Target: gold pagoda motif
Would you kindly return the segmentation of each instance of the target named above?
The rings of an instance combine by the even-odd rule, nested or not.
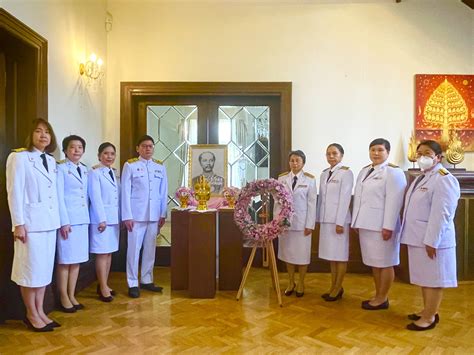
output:
[[[195,195],[198,201],[198,203],[197,210],[201,210],[202,211],[207,210],[207,202],[210,198],[210,192],[211,188],[209,183],[203,175],[201,175],[198,182],[194,185],[195,191]]]
[[[461,163],[464,159],[464,154],[465,156],[464,150],[462,147],[462,143],[459,138],[455,130],[453,130],[451,135],[451,139],[450,142],[446,151],[446,160],[451,164],[455,166]]]
[[[417,160],[417,147],[418,143],[416,139],[415,132],[412,132],[408,146],[408,152],[407,156],[409,161],[413,163],[415,163]]]
[[[445,147],[450,143],[450,130],[457,128],[455,127],[468,121],[468,108],[462,96],[452,84],[446,79],[434,90],[426,104],[424,110],[424,121],[434,127],[439,127],[442,131],[440,141],[441,145]]]

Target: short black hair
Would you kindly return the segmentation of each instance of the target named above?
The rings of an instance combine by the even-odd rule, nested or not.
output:
[[[326,150],[330,148],[331,147],[335,147],[343,156],[344,154],[344,150],[342,146],[338,143],[332,143],[330,144],[329,144]]]
[[[151,141],[153,144],[154,146],[155,142],[154,140],[151,136],[147,135],[144,135],[140,137],[137,142],[136,146],[139,146],[142,142],[147,141]]]
[[[301,157],[303,161],[303,164],[305,164],[306,160],[306,156],[304,152],[300,150],[293,150],[295,151],[291,151],[288,156],[288,160],[290,160],[291,156],[293,155]]]
[[[389,141],[383,138],[377,138],[372,141],[369,146],[369,150],[372,146],[379,145],[383,145],[388,152],[390,152],[391,146]]]
[[[420,146],[427,146],[432,150],[434,151],[437,156],[442,155],[442,149],[441,145],[437,142],[433,140],[424,140],[418,144],[417,149],[418,150]]]
[[[201,161],[202,155],[207,154],[205,153],[211,154],[215,162],[216,159],[215,154],[213,152],[209,151],[204,151],[206,152],[201,152],[203,153],[199,154],[198,159],[200,163]]]
[[[68,135],[70,136],[65,137],[62,142],[62,149],[64,154],[65,154],[70,142],[73,141],[80,141],[83,147],[83,151],[85,152],[86,147],[86,143],[84,139],[81,137],[77,135]]]
[[[105,142],[101,144],[100,145],[98,148],[98,155],[99,155],[108,147],[112,147],[115,152],[116,152],[116,148],[112,143],[108,142]]]

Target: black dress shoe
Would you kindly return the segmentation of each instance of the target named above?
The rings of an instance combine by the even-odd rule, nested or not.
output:
[[[84,305],[79,303],[80,304],[74,305],[72,306],[77,310],[81,310],[85,308],[85,307]]]
[[[325,301],[329,302],[333,302],[338,300],[341,299],[345,289],[341,288],[337,295],[333,297],[329,295],[325,298]]]
[[[100,285],[98,284],[96,289],[96,293],[99,295],[101,295]],[[113,290],[110,290],[110,292],[111,296],[115,296],[116,294],[117,293]]]
[[[49,324],[48,324],[41,328],[37,328],[30,322],[28,318],[25,318],[23,321],[28,328],[29,329],[35,332],[49,332],[54,330],[52,326]]]
[[[296,287],[296,286],[295,282],[291,290],[285,290],[284,292],[285,296],[291,296],[293,293]]]
[[[325,299],[331,294],[327,293],[325,293],[321,295],[321,298]]]
[[[300,298],[304,296],[304,292],[305,291],[301,292],[296,291],[295,293],[296,297],[299,297]]]
[[[388,309],[389,307],[389,300],[387,299],[386,301],[376,306],[372,306],[369,302],[371,301],[369,300],[363,301],[361,305],[362,309],[369,310],[381,310]]]
[[[406,317],[410,320],[416,321],[420,319],[422,317],[418,315],[414,313],[415,314],[410,314]],[[440,319],[438,314],[435,314],[435,319],[434,321],[438,324]]]
[[[163,287],[158,286],[153,284],[154,283],[150,283],[148,284],[140,284],[140,288],[143,289],[154,292],[162,292],[163,288]]]
[[[60,304],[59,308],[62,312],[67,313],[75,313],[77,310],[74,305],[72,307],[68,308],[65,307]]]
[[[99,294],[99,299],[103,302],[109,303],[109,302],[113,301],[113,297],[112,295],[108,296],[104,296],[101,294]]]
[[[415,324],[416,323],[411,323],[406,326],[406,329],[414,331],[422,331],[429,330],[435,328],[436,324],[437,324],[436,320],[431,323],[431,324],[426,327],[421,327]]]
[[[60,324],[53,320],[52,322],[47,324],[49,326],[52,328],[56,328],[61,327],[61,324]]]
[[[140,292],[138,287],[132,287],[128,289],[128,293],[129,297],[134,298],[138,298],[140,296]]]

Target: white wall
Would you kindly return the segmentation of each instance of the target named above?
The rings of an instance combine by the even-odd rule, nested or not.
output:
[[[108,0],[108,11],[114,16],[113,29],[108,35],[108,56],[109,60],[105,138],[119,142],[120,81],[291,81],[293,85],[293,147],[303,149],[308,155],[307,170],[317,173],[327,165],[324,157],[325,147],[333,141],[342,143],[346,150],[345,162],[356,171],[368,163],[368,143],[375,137],[387,137],[393,144],[391,161],[408,168],[406,145],[414,124],[414,73],[437,73],[468,74],[474,72],[474,11],[457,0],[407,0],[397,5],[394,1],[337,1],[334,5],[327,1],[259,2],[211,1],[177,2]],[[474,158],[471,153],[462,166],[474,171]]]
[[[105,115],[105,81],[100,85],[86,87],[84,81],[79,74],[79,63],[83,61],[93,52],[105,59],[107,65],[106,54],[107,40],[105,28],[106,0],[60,0],[3,0],[0,4],[4,9],[23,22],[48,40],[48,104],[49,118],[60,142],[65,135],[76,134],[83,136],[87,141],[86,154],[83,161],[89,165],[97,163],[96,153],[98,145],[102,142],[103,134],[103,123]]]

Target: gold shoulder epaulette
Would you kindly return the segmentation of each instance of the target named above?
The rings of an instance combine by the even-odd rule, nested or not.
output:
[[[314,179],[315,177],[315,176],[309,173],[305,172],[304,173],[305,177],[306,176]]]
[[[394,164],[390,163],[387,165],[393,168],[400,168],[400,167]]]
[[[99,164],[95,165],[91,168],[94,170],[102,166]]]
[[[345,170],[349,170],[350,168],[347,166],[342,166],[341,169]]]
[[[289,171],[285,172],[284,172],[278,175],[278,177],[281,177],[289,174]]]
[[[23,148],[25,147],[21,148],[12,149],[12,152],[18,153],[20,152],[27,151],[27,148]]]
[[[57,161],[57,164],[62,164],[66,163],[66,161],[68,160],[65,159]]]
[[[127,160],[127,163],[131,164],[132,163],[139,161],[139,160],[136,156],[135,158],[131,158]]]
[[[161,165],[164,163],[161,161],[153,158],[152,160],[156,163]]]
[[[447,169],[442,168],[438,170],[438,171],[440,175],[445,176],[449,174],[449,171],[445,170]]]
[[[362,168],[367,168],[372,166],[372,164],[369,164],[365,166]]]

